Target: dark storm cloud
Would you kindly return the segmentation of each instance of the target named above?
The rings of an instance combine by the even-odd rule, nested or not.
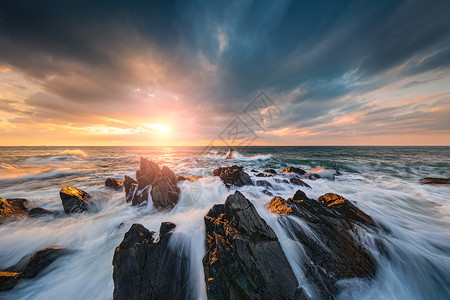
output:
[[[42,85],[43,90],[50,95],[46,98],[41,94],[29,98],[26,103],[35,108],[35,116],[48,117],[71,114],[67,111],[68,103],[85,106],[82,116],[110,111],[114,108],[131,114],[143,101],[129,96],[135,88],[146,85],[189,95],[183,101],[193,108],[198,105],[199,123],[204,123],[214,116],[225,120],[241,109],[262,89],[281,96],[295,89],[302,90],[296,96],[280,104],[290,108],[283,121],[289,123],[302,119],[302,125],[317,123],[334,108],[344,113],[367,108],[357,103],[350,105],[336,99],[344,96],[378,89],[389,82],[429,71],[447,69],[450,63],[450,2],[446,0],[428,1],[218,1],[69,1],[2,1],[0,7],[0,61],[19,70]],[[163,69],[142,74],[134,62],[149,58]],[[378,78],[379,74],[397,68],[397,72],[393,78]],[[176,107],[176,100],[165,100]],[[114,104],[105,109],[105,103]],[[132,63],[127,57],[135,57]]]

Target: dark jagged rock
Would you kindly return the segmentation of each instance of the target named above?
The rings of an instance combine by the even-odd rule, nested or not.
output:
[[[68,254],[73,251],[63,248],[57,247],[49,247],[40,250],[31,255],[26,256],[19,261],[19,263],[7,269],[6,271],[0,272],[0,291],[8,290],[13,288],[20,279],[25,278],[34,278],[42,271],[54,262],[60,257]]]
[[[171,180],[171,179],[166,173],[160,172],[162,173],[158,174],[153,184],[151,192],[152,200],[155,206],[155,207],[170,208],[174,206],[178,203],[180,190]]]
[[[256,174],[258,175],[254,175],[257,177],[271,177],[272,175],[261,173]]]
[[[18,278],[20,274],[16,272],[0,272],[0,292],[2,291],[6,291],[11,289],[16,285],[19,278]]]
[[[130,202],[133,198],[137,190],[137,186],[138,187],[137,181],[130,177],[125,175],[124,183],[123,184],[125,188],[126,200],[126,202]]]
[[[298,286],[297,281],[274,232],[259,215],[254,207],[240,192],[236,192],[228,197],[224,205],[214,205],[205,218],[207,251],[203,259],[208,299],[291,299],[294,295]]]
[[[435,178],[427,177],[429,178],[424,178],[420,180],[420,183],[423,184],[450,184],[450,178]]]
[[[20,198],[16,198],[8,199],[0,198],[0,224],[1,224],[6,221],[20,216],[26,215],[29,209],[28,208],[29,201],[25,199]]]
[[[274,174],[279,174],[273,169],[267,169],[262,172]]]
[[[32,208],[28,213],[28,217],[32,218],[48,216],[56,216],[58,213],[42,208],[38,207],[34,207],[36,208]]]
[[[282,216],[279,220],[283,226],[289,228],[289,235],[301,243],[307,256],[304,260],[305,274],[313,286],[320,299],[331,299],[339,292],[335,284],[339,280],[349,278],[371,277],[375,274],[376,266],[374,258],[361,246],[351,233],[354,222],[369,225],[367,215],[363,213],[347,200],[339,196],[335,197],[328,194],[321,197],[321,202],[310,199],[300,189],[293,197],[286,200],[280,197],[273,198],[265,207],[271,211]],[[312,232],[311,234],[297,223],[283,215],[293,215],[298,217],[306,223]]]
[[[71,186],[61,188],[60,195],[65,213],[69,214],[70,213],[83,212],[89,209],[90,205],[90,200],[91,196],[86,192]]]
[[[127,299],[125,300],[142,299],[189,299],[190,296],[187,289],[188,275],[188,264],[187,259],[180,251],[167,247],[172,235],[172,229],[175,228],[175,224],[166,222],[161,224],[159,240],[154,242],[155,233],[148,230],[140,224],[133,224],[121,243],[115,250],[113,261],[113,273],[114,289],[113,298],[116,300]]]
[[[314,173],[306,173],[302,175],[302,179],[303,178],[311,180],[315,180],[323,178],[318,174]]]
[[[263,191],[264,194],[269,196],[273,196],[273,193],[266,189],[264,190]]]
[[[265,180],[257,180],[256,182],[256,186],[269,187],[273,189],[273,187],[271,183]]]
[[[176,185],[178,182],[177,176],[176,175],[171,169],[166,166],[163,166],[162,170],[161,168],[161,173],[165,175],[173,185]]]
[[[145,158],[141,157],[140,160],[140,169],[136,172],[136,176],[138,183],[138,189],[140,190],[148,185],[152,184],[156,177],[161,171],[161,170],[157,164]]]
[[[339,195],[331,193],[328,193],[318,198],[318,202],[322,204],[326,209],[333,212],[336,216],[344,218],[348,223],[355,221],[363,223],[367,225],[373,224],[372,218],[366,214],[348,200]]]
[[[258,173],[258,171],[253,169],[252,168],[251,172]]]
[[[292,167],[288,167],[284,169],[281,173],[295,173],[301,175],[305,174],[307,172],[303,170],[304,169],[294,167],[290,166]]]
[[[131,205],[134,206],[139,205],[145,202],[148,202],[148,198],[151,186],[147,186],[141,190],[136,192],[133,197],[131,201]]]
[[[309,185],[298,178],[293,177],[295,178],[289,178],[290,183],[292,183],[292,184],[306,187],[311,188],[311,186],[309,186]]]
[[[222,181],[224,182],[225,186],[229,188],[229,187],[234,186],[241,187],[245,185],[253,185],[253,183],[250,177],[247,173],[243,171],[243,167],[241,166],[234,165],[230,167],[221,167],[213,171],[213,176],[219,176]]]
[[[120,190],[122,187],[122,183],[121,183],[115,179],[111,178],[107,178],[105,181],[105,186],[111,188],[115,189],[116,190]]]

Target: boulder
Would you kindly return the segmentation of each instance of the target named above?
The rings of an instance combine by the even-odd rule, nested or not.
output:
[[[131,201],[131,205],[134,206],[140,205],[141,204],[145,202],[148,202],[148,198],[150,190],[151,190],[151,186],[146,186],[141,190],[137,191],[134,195]]]
[[[60,257],[68,254],[73,251],[63,248],[57,247],[49,247],[40,250],[31,255],[26,256],[20,260],[18,264],[15,265],[0,273],[0,291],[8,290],[13,288],[20,279],[25,278],[34,278],[42,271],[54,262]]]
[[[152,184],[156,177],[161,171],[161,170],[157,164],[145,158],[141,157],[140,160],[140,169],[136,172],[136,176],[138,183],[138,189],[140,190],[148,185]]]
[[[126,202],[130,202],[133,198],[137,190],[138,185],[137,182],[137,181],[130,177],[125,175],[123,186],[125,187],[126,201]]]
[[[229,196],[224,204],[214,205],[205,217],[206,233],[206,253],[203,262],[208,299],[291,299],[295,294],[298,284],[293,272],[285,256],[277,237],[274,232],[259,215],[253,205],[237,190],[235,193]]]
[[[313,174],[316,176],[320,176],[317,178],[325,178],[330,180],[334,180],[336,175],[341,175],[341,174],[338,170],[334,168],[317,167],[309,170],[308,171],[309,174]]]
[[[2,291],[6,291],[12,289],[16,284],[19,278],[18,278],[20,273],[14,272],[0,272],[0,292]]]
[[[290,166],[292,167],[288,167],[284,169],[281,173],[295,173],[301,175],[305,174],[306,173],[303,169],[294,167]]]
[[[273,169],[267,169],[262,172],[274,174],[279,174]]]
[[[187,290],[189,268],[187,259],[182,252],[169,247],[168,244],[171,238],[175,224],[171,223],[162,223],[159,236],[159,240],[155,241],[155,237],[156,233],[148,230],[140,224],[133,224],[129,230],[125,235],[123,240],[119,246],[115,249],[113,260],[113,274],[114,288],[113,299],[118,300],[125,299],[129,300],[138,299],[187,299],[191,298]]]
[[[429,178],[424,178],[420,180],[420,183],[423,184],[450,184],[450,178],[435,178],[427,177]]]
[[[250,177],[247,173],[243,171],[243,167],[241,166],[234,165],[230,167],[221,167],[213,171],[213,176],[219,176],[224,183],[226,187],[230,188],[232,186],[241,187],[245,185],[254,185]]]
[[[290,183],[292,183],[292,184],[306,187],[311,188],[311,186],[310,186],[306,183],[298,178],[297,178],[294,177],[289,179]]]
[[[34,207],[36,208],[32,208],[28,213],[28,217],[31,218],[49,216],[56,216],[58,213],[42,208],[38,207]]]
[[[165,166],[163,166],[162,170],[161,168],[161,173],[165,175],[173,185],[176,185],[178,182],[178,180],[176,175],[169,167]]]
[[[152,200],[155,206],[156,207],[167,208],[171,208],[178,203],[180,190],[171,180],[171,178],[162,172],[158,174],[153,184],[151,192]]]
[[[20,198],[16,198],[8,199],[0,198],[0,224],[10,219],[26,215],[29,209],[28,207],[29,203],[29,201],[25,199]]]
[[[179,175],[177,178],[178,181],[184,181],[189,180],[184,176]]]
[[[121,183],[115,179],[111,178],[107,178],[105,181],[105,186],[116,190],[120,190],[122,187],[122,183]]]
[[[270,177],[273,175],[270,175],[262,173],[259,173],[254,176],[259,177]]]
[[[375,275],[376,264],[374,259],[353,236],[351,231],[355,222],[364,226],[372,223],[367,223],[369,217],[358,209],[354,211],[355,206],[347,200],[326,194],[317,201],[309,198],[299,189],[293,197],[286,200],[280,197],[273,198],[265,207],[271,211],[281,216],[278,220],[283,227],[287,228],[291,237],[302,244],[306,256],[304,263],[305,274],[312,285],[319,299],[331,299],[339,292],[335,283],[342,279],[369,277]],[[304,228],[286,215],[295,216],[301,219],[308,228]]]
[[[60,196],[64,210],[66,214],[73,213],[84,212],[90,208],[90,203],[91,196],[86,192],[71,186],[61,188]]]

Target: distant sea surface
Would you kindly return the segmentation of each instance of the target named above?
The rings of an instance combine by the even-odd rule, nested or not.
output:
[[[223,203],[232,190],[228,190],[217,177],[211,176],[213,170],[219,166],[240,165],[256,180],[254,170],[273,168],[278,172],[291,165],[307,170],[319,166],[337,169],[344,174],[333,180],[305,180],[313,189],[300,187],[310,198],[316,199],[327,192],[337,193],[354,202],[364,211],[391,231],[384,236],[389,255],[383,255],[371,248],[378,265],[376,277],[370,280],[353,280],[342,285],[342,290],[338,297],[342,299],[450,299],[450,187],[446,185],[421,185],[418,180],[425,177],[450,177],[450,147],[259,147],[237,148],[235,159],[225,160],[227,148],[206,149],[202,147],[0,147],[0,198],[25,198],[31,200],[32,205],[63,212],[59,192],[62,187],[71,185],[86,191],[92,195],[99,208],[99,212],[57,218],[25,219],[0,225],[0,270],[6,269],[34,251],[51,246],[61,246],[78,251],[57,261],[36,278],[22,281],[11,291],[0,293],[0,299],[112,299],[113,290],[112,271],[112,259],[115,248],[133,223],[141,223],[150,230],[158,231],[161,222],[170,221],[177,224],[175,247],[180,247],[180,251],[187,251],[193,262],[190,285],[197,298],[205,299],[203,270],[201,260],[205,252],[203,217],[214,204]],[[125,174],[134,178],[141,156],[171,168],[178,175],[203,175],[201,179],[194,182],[185,181],[179,183],[181,191],[180,201],[171,212],[159,212],[151,206],[133,207],[126,203],[124,193],[111,191],[103,186],[107,176],[122,180]],[[248,187],[238,189],[246,195],[269,225],[275,228],[276,216],[263,207],[272,198],[263,193],[264,187]],[[273,181],[274,195],[291,198],[299,186]],[[285,234],[274,228],[290,262],[299,261],[299,256],[291,248]],[[126,224],[120,229],[116,228],[122,223]]]

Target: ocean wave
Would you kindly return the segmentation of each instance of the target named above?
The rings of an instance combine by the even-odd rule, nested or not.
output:
[[[67,149],[65,150],[60,152],[59,154],[63,155],[67,155],[81,157],[85,158],[90,157],[85,152],[79,149]]]

